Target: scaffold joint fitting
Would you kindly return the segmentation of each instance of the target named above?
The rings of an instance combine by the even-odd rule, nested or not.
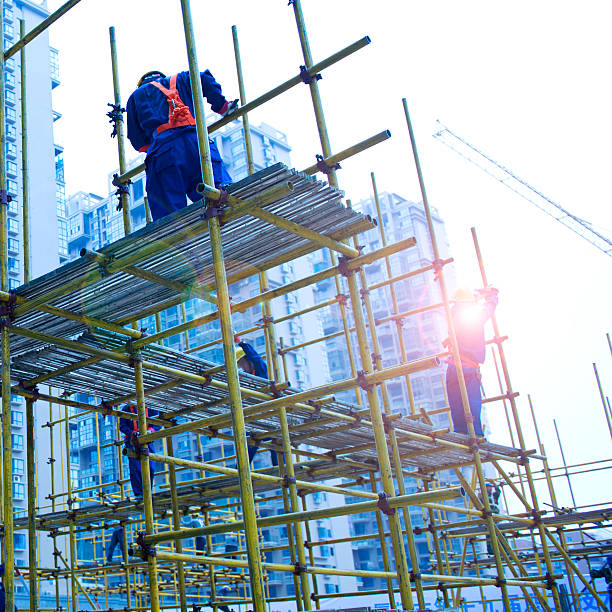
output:
[[[299,564],[299,562],[295,562],[297,563],[294,563],[294,567],[293,574],[298,576],[304,573],[306,573],[307,569],[308,568],[304,565]]]
[[[204,370],[199,368],[198,371],[198,375],[205,379],[205,381],[200,384],[201,388],[204,388],[210,385],[213,379],[211,375],[209,374]]]
[[[440,276],[440,275],[445,264],[445,260],[439,258],[433,260],[431,265],[434,272],[434,281],[435,281],[439,280]]]
[[[270,381],[269,387],[271,395],[275,398],[278,398],[282,396],[282,392],[279,389],[277,385],[276,381]]]
[[[304,540],[304,546],[306,549],[310,549],[312,545],[307,539],[305,542]]]
[[[297,481],[295,477],[291,477],[287,475],[284,475],[282,481],[282,486],[285,488],[289,488],[290,485],[295,485]]]
[[[338,271],[341,275],[347,278],[351,276],[361,268],[353,268],[349,267],[350,259],[343,255],[338,258],[338,266],[337,264]]]
[[[109,404],[108,406],[107,402],[104,400],[100,402],[99,407],[101,410],[102,414],[106,415],[108,416],[112,414],[112,408]]]
[[[322,79],[322,76],[319,72],[311,76],[308,69],[305,65],[300,65],[300,72],[299,76],[303,83],[309,85],[312,83]]]
[[[367,392],[371,391],[373,389],[373,385],[369,384],[366,377],[367,373],[364,369],[357,372],[356,381],[359,387]]]
[[[223,218],[227,209],[228,192],[223,189],[219,189],[220,195],[219,200],[213,200],[209,198],[205,199],[206,206],[204,214],[204,218],[208,220],[215,217],[219,218],[220,225],[223,225]]]
[[[388,432],[393,429],[394,425],[392,420],[386,414],[382,414],[383,425],[386,433],[390,433]]]
[[[379,492],[378,497],[377,505],[381,512],[388,516],[392,516],[396,513],[396,509],[391,507],[388,502],[390,497],[386,492]]]
[[[410,577],[411,581],[419,580],[421,578],[422,574],[421,572],[416,572],[413,570],[411,571],[410,572]]]
[[[341,168],[340,164],[336,163],[329,165],[323,155],[319,154],[316,154],[316,165],[319,171],[327,175],[336,170]]]
[[[545,574],[546,582],[546,588],[550,590],[551,590],[556,586],[557,582],[552,575],[548,572]]]
[[[498,576],[497,578],[496,576],[496,587],[500,588],[501,587],[507,584],[507,583],[506,579]]]
[[[0,330],[11,325],[15,318],[14,312],[17,300],[17,296],[15,290],[10,290],[8,300],[0,303]]]
[[[140,531],[136,539],[136,542],[139,547],[143,557],[143,559],[147,559],[149,557],[156,557],[156,551],[155,547],[150,545],[145,542],[145,538],[146,532]]]
[[[123,113],[126,112],[126,108],[122,108],[120,104],[107,103],[107,106],[111,107],[110,111],[106,113],[106,116],[109,117],[109,121],[113,126],[113,130],[111,134],[111,138],[117,137],[117,126],[119,122],[123,122]]]
[[[118,203],[116,207],[116,211],[121,211],[123,207],[122,198],[123,195],[129,196],[129,185],[133,183],[130,179],[124,180],[126,181],[121,181],[119,176],[116,172],[113,176],[112,185],[117,188],[114,194],[118,199]]]
[[[346,305],[348,300],[348,296],[344,294],[337,294],[335,297],[337,303],[345,306]]]

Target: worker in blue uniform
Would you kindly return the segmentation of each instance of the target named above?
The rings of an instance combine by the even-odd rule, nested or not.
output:
[[[607,586],[609,599],[609,605],[612,605],[612,555],[608,555],[604,564],[600,569],[591,569],[590,572],[591,580],[594,580],[598,578],[604,578]]]
[[[118,406],[120,411],[127,412],[131,412],[135,415],[134,419],[120,418],[119,427],[121,432],[124,436],[124,440],[125,448],[129,450],[136,450],[134,434],[139,432],[137,416],[137,409],[135,405],[129,403]],[[130,479],[133,493],[136,498],[143,498],[143,493],[141,460],[139,458],[128,456],[128,460]],[[149,461],[149,467],[152,489],[155,470],[155,462]],[[155,417],[160,414],[155,410],[146,408],[147,417]],[[158,431],[161,427],[148,424],[148,432]],[[150,453],[154,452],[154,443],[150,441],[147,446]]]
[[[451,314],[456,335],[466,389],[475,432],[476,436],[483,436],[481,417],[482,402],[480,365],[485,361],[485,348],[484,325],[494,312],[498,302],[498,290],[490,287],[476,292],[460,289],[455,294]],[[446,385],[454,432],[459,433],[468,433],[455,362],[451,354],[446,373]],[[445,345],[450,346],[447,338]]]
[[[5,567],[4,563],[0,563],[0,612],[5,612],[6,604],[6,597],[5,590],[3,582],[5,571]],[[13,611],[18,612],[16,604]]]
[[[268,377],[268,370],[265,362],[251,344],[244,342],[236,335],[235,340],[238,345],[236,352],[236,358],[238,367],[247,373],[267,379]],[[248,453],[250,463],[252,463],[262,441],[270,441],[273,438],[267,438],[259,439],[249,436]],[[276,451],[270,450],[272,464],[278,467],[278,455]]]
[[[189,72],[183,72],[168,78],[161,72],[156,70],[143,74],[127,103],[127,136],[136,151],[147,153],[145,161],[147,195],[152,218],[156,220],[185,206],[187,196],[192,202],[201,199],[195,188],[203,181],[194,114],[194,109]],[[203,93],[214,112],[224,116],[234,111],[238,105],[237,100],[229,101],[223,96],[221,87],[208,70],[200,74]],[[209,139],[209,145],[214,177],[215,187],[231,184],[231,178],[224,165],[217,147],[213,141]]]

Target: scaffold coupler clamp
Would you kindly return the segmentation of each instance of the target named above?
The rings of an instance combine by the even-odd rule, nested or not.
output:
[[[387,434],[392,430],[394,426],[393,421],[387,414],[382,414],[383,425],[384,429]]]
[[[107,404],[106,400],[102,400],[99,405],[99,407],[104,415],[108,416],[112,415],[113,410],[111,406]]]
[[[19,380],[18,384],[18,388],[27,393],[32,395],[31,400],[36,401],[39,399],[40,395],[38,387],[35,385],[31,387],[26,386],[25,382],[23,380]]]
[[[311,76],[310,72],[305,65],[300,65],[300,72],[299,76],[303,83],[309,85],[317,81],[322,79],[322,76],[319,72]]]
[[[291,484],[296,485],[297,481],[295,477],[291,477],[287,475],[284,475],[281,482],[283,488],[289,488]]]
[[[338,266],[337,264],[338,271],[341,275],[347,278],[351,276],[362,268],[358,266],[352,267],[349,265],[352,259],[343,255],[338,258]]]
[[[497,588],[501,588],[503,586],[507,584],[507,582],[505,578],[503,577],[497,576],[495,585]]]
[[[388,502],[390,496],[385,492],[379,492],[378,497],[377,505],[381,512],[388,516],[392,516],[396,513],[396,509],[391,507]]]
[[[121,181],[119,176],[116,172],[113,176],[112,185],[117,188],[114,194],[118,199],[118,203],[116,207],[116,211],[121,211],[123,207],[122,198],[123,195],[129,196],[130,191],[128,186],[133,183],[130,179],[124,180],[126,181]]]
[[[307,569],[306,565],[302,565],[298,562],[294,562],[294,567],[293,574],[297,576],[302,575],[300,574],[306,573]]]
[[[145,542],[145,538],[146,532],[140,531],[136,539],[136,543],[140,548],[142,555],[143,559],[147,559],[147,558],[156,556],[156,551],[155,547],[150,545]]]
[[[208,374],[206,370],[199,368],[197,374],[206,380],[200,384],[201,388],[203,388],[208,387],[211,383],[213,379],[212,375]]]
[[[148,457],[149,453],[148,445],[144,444],[145,445],[141,444],[139,440],[140,434],[138,431],[133,431],[130,437],[130,441],[131,449],[135,456],[135,458],[139,459],[142,457]]]
[[[137,363],[142,364],[143,360],[142,356],[139,351],[134,351],[132,347],[132,340],[130,337],[126,342],[126,350],[129,356],[128,365],[133,368]]]
[[[7,190],[2,189],[1,191],[0,189],[0,204],[7,205],[12,201],[12,196],[9,194]]]
[[[227,209],[227,204],[229,195],[227,191],[221,188],[219,188],[220,196],[218,200],[214,200],[210,198],[205,198],[206,207],[204,213],[204,218],[209,220],[215,217],[219,218],[220,225],[223,225],[223,217]]]
[[[282,395],[282,393],[279,389],[276,381],[270,381],[269,387],[270,391],[270,394],[275,398],[280,398]]]
[[[0,302],[0,329],[7,327],[9,327],[14,320],[15,316],[14,312],[17,301],[17,296],[15,290],[10,290],[8,300]]]
[[[438,258],[432,261],[432,268],[434,272],[434,281],[438,281],[440,277],[441,273],[446,262],[442,259]]]
[[[341,165],[339,163],[329,164],[327,162],[323,155],[319,154],[316,154],[316,165],[319,171],[327,175],[336,170],[341,169]]]
[[[106,116],[109,117],[109,121],[113,126],[113,130],[111,134],[111,138],[117,137],[117,126],[119,122],[123,122],[123,113],[127,110],[119,104],[107,103],[107,106],[111,107],[110,111],[106,113]]]
[[[345,294],[340,293],[335,296],[335,298],[338,304],[346,306],[347,304],[348,298],[349,297]]]
[[[545,575],[546,583],[546,587],[548,590],[552,590],[557,584],[557,582],[552,575],[548,572],[547,571]]]
[[[191,612],[201,612],[202,608],[203,607],[194,603],[193,603],[191,608]],[[212,607],[212,600],[209,600],[208,606]]]
[[[364,370],[360,370],[357,372],[356,381],[360,388],[367,392],[371,391],[373,389],[373,385],[368,382],[366,377],[368,373]]]

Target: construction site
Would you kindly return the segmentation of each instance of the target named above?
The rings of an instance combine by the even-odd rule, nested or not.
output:
[[[392,138],[389,130],[356,136],[353,146],[337,151],[330,142],[318,79],[329,67],[359,60],[359,51],[373,43],[367,35],[315,64],[300,0],[289,1],[304,62],[278,86],[252,99],[246,95],[237,28],[232,35],[240,102],[229,114],[207,122],[195,42],[206,27],[193,19],[189,0],[166,3],[182,18],[186,47],[202,175],[198,200],[154,222],[147,207],[147,226],[132,230],[129,185],[145,166],[128,162],[115,28],[108,32],[114,95],[109,116],[115,129],[119,172],[114,178],[125,236],[97,250],[83,248],[78,259],[31,279],[27,143],[38,136],[21,124],[23,182],[20,209],[23,221],[24,284],[9,288],[9,204],[5,147],[0,149],[0,336],[2,351],[2,553],[5,611],[14,612],[19,587],[31,611],[81,610],[267,612],[318,610],[489,610],[493,612],[611,610],[606,583],[591,576],[612,552],[606,530],[612,518],[606,490],[600,491],[601,504],[567,506],[556,493],[579,474],[610,468],[610,459],[559,465],[550,464],[531,402],[512,385],[512,367],[503,348],[508,339],[493,312],[484,330],[488,364],[495,364],[496,380],[488,382],[482,404],[504,416],[506,445],[490,442],[474,419],[453,308],[456,282],[448,267],[454,262],[440,243],[407,99],[400,100],[411,149],[405,151],[406,169],[416,177],[425,230],[422,235],[387,236],[374,172],[370,177],[375,208],[369,215],[352,206],[339,166]],[[248,113],[297,88],[311,101],[313,114],[295,120],[311,124],[320,144],[307,168],[295,169],[279,162],[255,170]],[[291,353],[334,337],[351,367],[349,377],[306,388],[292,380]],[[248,176],[222,188],[215,188],[208,137],[236,120],[241,124]],[[70,0],[29,31],[22,20],[18,41],[4,51],[2,78],[11,57],[21,60],[21,113],[27,113],[28,46],[80,2]],[[26,512],[15,512],[12,402],[17,395],[25,401]],[[74,479],[74,434],[83,415],[93,416],[94,485],[81,488]],[[320,548],[376,542],[381,565],[365,569],[321,559]],[[404,326],[428,313],[437,312],[448,339],[417,356]],[[324,314],[337,320],[339,330],[287,346],[278,325]],[[263,330],[267,378],[244,372],[237,363],[237,338]],[[270,282],[268,272],[320,252],[323,266],[288,283]],[[415,375],[434,370],[444,394],[444,406],[420,404],[413,392]],[[446,363],[454,370],[467,433],[456,433],[443,379]],[[480,284],[474,295],[489,296],[496,281],[472,228],[473,259]],[[377,529],[363,533],[326,533],[320,522],[368,515]],[[431,301],[403,311],[400,288],[417,278],[428,284]],[[301,304],[299,291],[326,281],[332,288],[332,296],[318,303]],[[611,405],[595,368],[601,403],[599,428],[612,429]],[[402,357],[391,363],[380,331],[394,335]],[[293,305],[281,318],[272,316],[272,302],[294,295]],[[197,451],[187,457],[175,451],[183,434],[191,435]],[[258,289],[237,301],[230,286],[247,281]],[[252,309],[262,322],[254,328],[242,329],[240,315]],[[130,476],[134,460],[140,464],[142,495],[135,494]],[[394,382],[406,390],[407,404],[398,408],[390,388]],[[16,563],[15,537],[25,537],[27,562]],[[222,347],[223,359],[215,362],[198,355],[211,346]],[[109,455],[120,472],[111,482],[102,477]],[[328,587],[329,578],[354,578],[351,589]],[[4,92],[0,100],[0,142],[6,141]],[[162,325],[162,313],[174,308],[183,313],[176,322]],[[206,329],[208,341],[195,347],[190,331]],[[611,255],[612,242],[596,233],[597,248]],[[422,241],[431,257],[406,258]],[[199,315],[187,317],[185,303],[201,302]],[[375,265],[385,279],[373,283],[365,273]],[[135,424],[126,446],[120,420]],[[572,230],[582,235],[594,231],[574,219]],[[269,529],[282,529],[283,541],[271,541]],[[287,586],[281,596],[271,591],[273,581]],[[113,538],[122,555],[107,554]],[[525,433],[536,434],[538,446],[530,446]],[[391,315],[376,315],[381,300]],[[205,450],[217,443],[217,456]]]

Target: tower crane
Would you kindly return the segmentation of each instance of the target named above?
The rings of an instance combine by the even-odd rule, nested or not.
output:
[[[529,202],[609,256],[612,256],[612,240],[595,229],[591,223],[573,214],[560,205],[549,198],[505,167],[491,158],[438,121],[439,129],[433,136],[456,153],[494,178]]]

